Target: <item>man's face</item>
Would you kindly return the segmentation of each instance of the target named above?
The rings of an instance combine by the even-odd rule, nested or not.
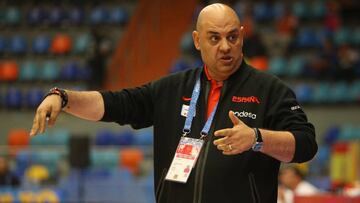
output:
[[[297,177],[294,171],[290,169],[283,169],[280,173],[279,179],[280,183],[284,185],[286,187],[293,189],[293,188],[296,184],[298,178]]]
[[[235,72],[240,65],[243,57],[242,51],[243,41],[243,30],[238,20],[227,16],[214,16],[208,16],[201,24],[198,30],[193,32],[193,36],[195,47],[201,52],[202,60],[207,66],[211,77],[216,80],[224,80],[228,78],[231,74]]]

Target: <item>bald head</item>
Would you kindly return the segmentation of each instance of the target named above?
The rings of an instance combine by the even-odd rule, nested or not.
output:
[[[196,30],[200,32],[205,25],[210,22],[213,23],[220,22],[229,21],[229,23],[234,23],[239,25],[240,27],[240,21],[235,11],[227,5],[219,3],[215,3],[207,6],[201,10],[198,17],[196,25]]]
[[[203,8],[198,17],[196,30],[193,33],[193,40],[196,49],[200,51],[202,59],[207,68],[208,72],[212,79],[220,82],[225,80],[239,68],[242,61],[243,53],[242,55],[243,35],[243,28],[240,23],[240,21],[234,10],[223,4],[216,3]]]

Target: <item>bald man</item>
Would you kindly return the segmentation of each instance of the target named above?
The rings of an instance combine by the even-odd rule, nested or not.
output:
[[[135,129],[154,126],[154,161],[156,198],[157,202],[197,202],[211,203],[216,202],[277,202],[277,179],[280,162],[304,162],[310,160],[317,151],[314,128],[297,102],[294,93],[280,80],[268,74],[259,71],[251,67],[243,61],[243,28],[239,19],[232,8],[222,4],[213,4],[206,7],[200,12],[193,38],[196,49],[200,51],[204,66],[171,75],[136,88],[125,89],[117,92],[103,91],[80,92],[53,88],[38,108],[34,120],[31,135],[44,132],[48,114],[48,124],[53,126],[61,110],[84,119],[96,121],[116,122],[121,125],[129,124]]]

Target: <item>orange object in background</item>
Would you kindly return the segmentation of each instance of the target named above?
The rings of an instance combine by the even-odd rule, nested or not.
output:
[[[69,35],[63,34],[57,34],[53,39],[51,47],[51,52],[55,54],[65,54],[71,51],[72,45],[72,41]]]
[[[11,146],[28,146],[29,142],[29,132],[27,130],[20,128],[18,129],[13,129],[9,132],[8,137],[8,145]]]
[[[254,57],[250,59],[249,60],[249,64],[255,68],[259,70],[263,70],[264,71],[268,69],[268,58],[264,56],[258,56]]]
[[[4,61],[0,62],[0,81],[13,81],[17,80],[19,74],[19,70],[18,65],[15,61],[7,60],[9,61]]]
[[[129,149],[124,149],[120,151],[119,155],[120,161],[120,167],[123,167],[127,169],[133,173],[133,174],[137,174],[139,173],[140,165],[143,160],[144,156],[142,151],[140,149],[134,148],[127,148]]]
[[[28,146],[30,141],[29,133],[27,130],[20,128],[18,129],[13,129],[8,133],[8,137],[7,139],[9,148],[9,152],[12,156],[16,155],[18,151]]]

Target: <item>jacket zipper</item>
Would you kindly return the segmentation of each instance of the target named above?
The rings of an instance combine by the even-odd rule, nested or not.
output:
[[[196,171],[195,182],[194,194],[193,203],[201,203],[203,190],[203,184],[204,172],[208,154],[208,152],[211,142],[212,134],[214,130],[214,126],[213,123],[210,129],[209,134],[205,140],[206,144],[205,148],[203,151],[203,156],[200,156],[198,160],[198,166]],[[218,105],[220,105],[220,101],[225,91],[227,82],[224,82],[221,92]],[[206,91],[205,98],[207,102],[208,99],[208,91]],[[212,122],[215,123],[216,121],[215,116]],[[208,85],[206,88],[208,89]],[[216,111],[214,116],[216,115]]]
[[[167,170],[168,169],[164,168],[161,175],[159,185],[157,186],[155,195],[156,197],[156,202],[160,202],[162,195],[164,187],[164,182],[167,171]]]
[[[260,198],[256,184],[255,179],[253,173],[250,172],[248,175],[250,185],[251,193],[253,198],[253,202],[256,203],[261,203]]]

